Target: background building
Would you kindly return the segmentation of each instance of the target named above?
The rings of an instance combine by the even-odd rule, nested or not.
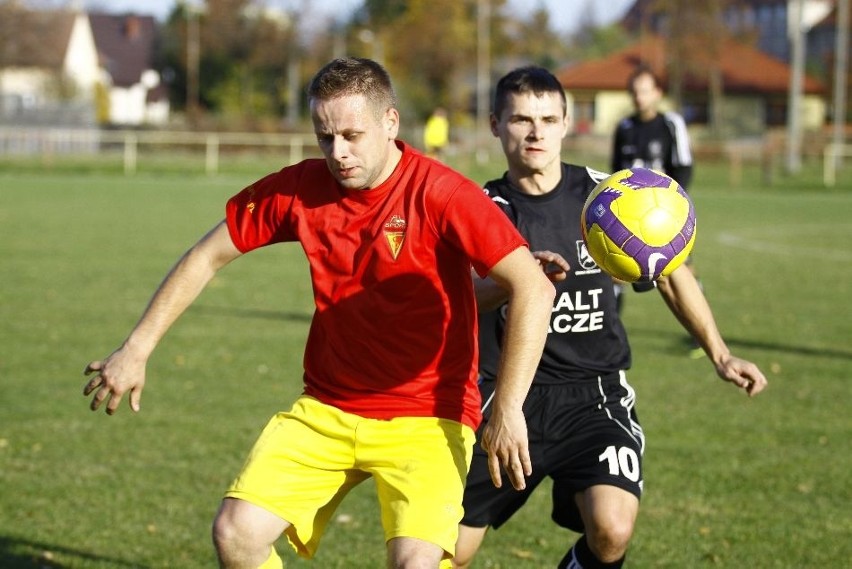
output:
[[[157,36],[156,22],[151,16],[94,14],[68,10],[30,11],[12,5],[3,8],[3,25],[9,33],[4,33],[0,58],[0,93],[3,103],[0,111],[6,124],[62,126],[101,124],[135,126],[166,123],[169,116],[168,98],[153,63]]]

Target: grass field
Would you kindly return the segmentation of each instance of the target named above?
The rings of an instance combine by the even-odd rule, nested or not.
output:
[[[133,416],[125,406],[115,417],[91,413],[81,393],[85,363],[105,356],[122,341],[167,269],[198,236],[222,217],[224,199],[266,171],[266,167],[209,178],[196,171],[141,172],[133,178],[95,168],[15,167],[0,163],[0,505],[0,567],[187,568],[216,566],[208,528],[223,493],[265,420],[299,394],[302,349],[312,311],[311,290],[299,247],[281,246],[258,251],[225,268],[163,341],[150,362],[141,413]],[[629,557],[629,567],[828,568],[847,566],[852,558],[850,377],[852,370],[852,328],[849,304],[852,275],[852,182],[830,191],[820,188],[817,168],[811,166],[799,177],[780,177],[772,187],[760,186],[758,172],[746,171],[742,187],[729,188],[724,167],[699,169],[692,194],[699,214],[696,261],[719,324],[734,352],[758,363],[770,379],[768,391],[752,401],[717,379],[708,361],[687,359],[683,335],[656,293],[629,296],[624,314],[635,355],[630,377],[639,394],[638,408],[647,437],[646,492]],[[520,515],[486,539],[477,568],[552,568],[576,536],[549,523],[549,492],[544,486]],[[313,563],[300,560],[279,542],[287,567],[384,567],[384,549],[372,485],[366,482],[345,500]],[[500,166],[468,169],[477,180],[500,173]]]

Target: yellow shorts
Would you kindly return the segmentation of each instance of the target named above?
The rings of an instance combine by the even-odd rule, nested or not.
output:
[[[299,555],[309,558],[315,553],[324,529],[340,502],[353,487],[371,476],[375,479],[386,541],[398,537],[411,537],[437,544],[451,556],[454,551],[462,509],[464,483],[470,463],[475,434],[471,428],[456,421],[427,417],[403,417],[390,420],[370,419],[347,413],[303,395],[294,404],[291,410],[274,416],[258,438],[240,474],[226,493],[227,497],[244,500],[270,511],[291,524],[285,533]]]

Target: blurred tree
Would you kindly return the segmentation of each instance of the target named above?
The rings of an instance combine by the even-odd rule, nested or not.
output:
[[[543,4],[539,3],[538,8],[532,10],[527,18],[515,18],[505,14],[497,14],[495,24],[503,33],[503,37],[499,42],[495,42],[496,53],[499,59],[508,60],[508,67],[513,67],[519,64],[532,64],[539,65],[552,70],[564,64],[567,59],[569,42],[555,30],[551,21],[550,13]]]
[[[283,103],[280,88],[280,78],[286,75],[288,48],[292,31],[289,20],[283,12],[271,12],[260,0],[207,0],[207,10],[201,35],[202,57],[202,72],[208,65],[219,69],[211,70],[211,76],[217,76],[221,78],[216,85],[210,85],[207,93],[209,101],[215,109],[233,118],[241,119],[245,123],[258,116],[280,116],[283,112]]]
[[[370,23],[379,28],[386,26],[394,22],[405,14],[408,9],[408,0],[364,0],[362,9],[363,15],[367,16]]]
[[[470,71],[470,62],[475,61],[477,35],[476,30],[475,3],[452,0],[409,0],[406,12],[389,25],[386,34],[394,51],[387,55],[387,64],[392,74],[397,77],[408,100],[423,118],[436,107],[448,105],[456,110],[465,99],[466,73]]]
[[[365,0],[347,21],[327,22],[328,26],[301,26],[301,18],[311,9],[307,0],[290,11],[286,24],[278,23],[260,9],[269,3],[262,0],[207,0],[201,13],[199,99],[202,107],[211,112],[246,118],[260,114],[286,115],[293,123],[295,98],[303,98],[303,87],[317,69],[331,58],[346,54],[377,58],[391,71],[404,111],[423,120],[437,106],[447,107],[453,115],[470,111],[476,88],[477,0]],[[490,6],[490,45],[492,77],[499,76],[511,66],[529,62],[557,68],[565,58],[566,44],[552,28],[549,13],[541,6],[521,16],[506,13],[506,0],[487,0]],[[187,90],[187,2],[178,2],[167,20],[163,34],[163,74],[172,89],[174,108],[184,108]]]
[[[588,59],[599,59],[625,48],[636,39],[625,32],[618,23],[604,26],[581,27],[569,42],[566,52],[568,61],[580,61]]]
[[[420,118],[425,118],[437,105],[457,110],[461,104],[464,79],[463,74],[470,62],[475,60],[476,36],[475,0],[367,0],[354,15],[351,24],[352,38],[350,42],[352,54],[381,60],[393,77],[402,105],[407,106]]]
[[[212,113],[216,113],[243,128],[256,128],[256,117],[281,117],[286,101],[285,91],[282,87],[282,79],[286,77],[292,37],[295,32],[287,13],[270,11],[261,0],[206,0],[205,10],[195,16],[200,18],[200,60],[198,97],[202,107]],[[187,61],[189,7],[184,3],[177,3],[165,26],[164,62],[170,71],[167,75],[173,90],[173,101],[179,109],[185,106],[188,74]]]
[[[366,0],[351,21],[351,45],[353,54],[371,57],[381,56],[394,77],[400,94],[418,117],[425,118],[437,106],[447,107],[454,113],[470,111],[475,90],[477,42],[477,0]],[[507,13],[506,0],[489,0],[491,75],[495,78],[515,65],[533,63],[553,68],[563,63],[566,53],[566,43],[553,28],[549,13],[543,4],[521,16]]]
[[[577,27],[567,43],[566,58],[572,61],[581,61],[587,59],[599,59],[626,47],[634,40],[617,22],[606,26],[599,26],[596,22],[595,4],[594,0],[588,0],[580,14]]]
[[[668,77],[668,94],[678,108],[682,107],[684,87],[693,78],[707,79],[708,122],[712,129],[718,129],[721,122],[721,112],[724,94],[724,88],[720,66],[722,46],[735,36],[725,24],[724,14],[734,0],[707,0],[703,2],[694,2],[687,0],[646,0],[643,18],[649,22],[653,21],[656,30],[668,39],[668,55],[666,62]]]

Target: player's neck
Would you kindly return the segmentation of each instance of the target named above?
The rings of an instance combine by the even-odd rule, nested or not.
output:
[[[650,110],[638,113],[639,118],[641,122],[649,122],[655,119],[659,115],[659,111],[655,109]]]
[[[511,183],[523,193],[530,195],[541,195],[546,194],[554,190],[561,180],[561,162],[556,162],[555,164],[541,171],[521,171],[510,169],[508,172],[508,177]]]
[[[403,154],[402,150],[397,146],[395,142],[392,142],[384,168],[380,174],[367,190],[375,189],[389,179],[393,174],[397,166],[400,162]]]

